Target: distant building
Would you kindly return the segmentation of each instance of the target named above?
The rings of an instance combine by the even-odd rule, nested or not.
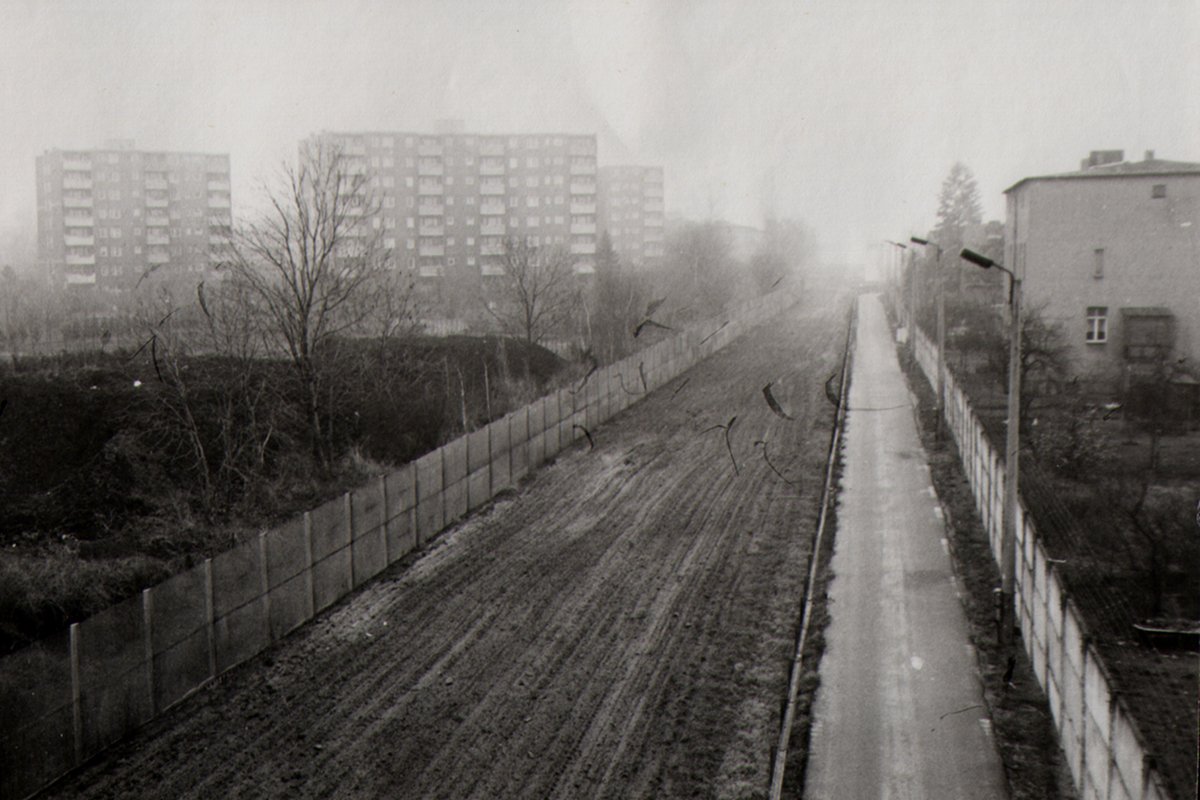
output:
[[[136,289],[164,286],[190,292],[216,265],[232,228],[229,155],[136,150],[130,141],[118,141],[94,150],[51,150],[36,158],[38,239],[39,261],[53,279],[76,291],[88,293],[101,306],[116,305]]]
[[[437,330],[457,330],[453,323],[480,317],[480,298],[489,278],[501,275],[507,237],[524,237],[537,246],[563,246],[574,258],[574,269],[580,277],[594,274],[597,233],[597,189],[596,136],[559,133],[481,134],[464,132],[460,122],[439,125],[439,132],[324,132],[308,138],[307,143],[339,147],[350,170],[368,176],[368,185],[380,203],[385,246],[393,251],[398,264],[414,269],[425,309],[442,320]]]
[[[598,187],[599,229],[610,236],[614,249],[623,262],[637,268],[655,268],[662,264],[664,253],[664,188],[662,167],[652,166],[615,165],[599,167]]]
[[[1159,160],[1149,151],[1142,162],[1125,162],[1122,151],[1097,151],[1084,161],[1079,171],[1023,179],[1007,189],[1006,259],[1023,277],[1025,307],[1044,306],[1046,317],[1062,324],[1078,375],[1127,385],[1130,377],[1164,359],[1200,358],[1200,164]]]

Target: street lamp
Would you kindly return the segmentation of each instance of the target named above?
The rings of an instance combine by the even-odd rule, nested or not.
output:
[[[935,272],[937,283],[936,312],[937,358],[936,424],[935,431],[936,441],[940,442],[942,437],[945,388],[945,322],[944,299],[944,279],[940,262],[943,248],[937,243],[919,237],[913,236],[909,238],[912,243],[935,248]]]
[[[1011,315],[1005,466],[1005,497],[1001,551],[1002,602],[1001,609],[1001,640],[1006,645],[1011,643],[1013,626],[1004,617],[1013,610],[1015,571],[1016,515],[1018,505],[1019,441],[1021,375],[1020,368],[1021,346],[1021,280],[1014,271],[986,256],[965,248],[960,253],[961,258],[984,269],[997,268],[1010,276],[1010,303]]]

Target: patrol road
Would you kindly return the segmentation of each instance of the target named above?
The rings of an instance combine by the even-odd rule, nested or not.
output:
[[[834,409],[824,395],[824,380],[840,367],[848,299],[813,295],[594,431],[594,450],[583,439],[516,491],[443,535],[407,565],[399,565],[270,651],[225,675],[46,793],[50,797],[293,798],[742,797],[763,793],[778,732]],[[771,412],[760,389],[768,383],[790,420]],[[737,416],[729,435],[736,471],[721,426]]]
[[[811,800],[844,798],[983,799],[1008,797],[1001,763],[993,741],[946,542],[943,523],[914,421],[912,406],[878,296],[861,297],[845,437],[845,460],[832,571],[826,649],[821,664],[804,798]]]

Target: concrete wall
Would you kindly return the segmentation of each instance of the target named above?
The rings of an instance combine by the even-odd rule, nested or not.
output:
[[[1024,645],[1037,678],[1048,699],[1060,741],[1081,800],[1165,800],[1169,797],[1159,774],[1153,765],[1125,701],[1116,691],[1095,647],[1090,642],[1085,622],[1039,540],[1035,526],[1022,504],[1017,515],[1015,603]],[[990,442],[964,394],[947,371],[945,418],[959,448],[960,456],[988,535],[995,560],[999,565],[1003,525],[1004,465],[1002,454]],[[936,386],[937,349],[918,331],[916,342],[917,361],[932,386]]]
[[[0,797],[23,798],[117,741],[226,670],[253,657],[387,568],[572,444],[650,391],[664,384],[792,303],[791,296],[781,292],[748,302],[721,317],[667,339],[591,375],[585,384],[553,392],[396,470],[210,559],[70,628],[0,660]]]

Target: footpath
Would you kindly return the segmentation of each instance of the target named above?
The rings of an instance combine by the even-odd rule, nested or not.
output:
[[[878,295],[860,297],[858,330],[846,426],[845,461],[829,596],[831,618],[820,668],[821,682],[816,701],[804,796],[810,800],[841,798],[1006,798],[1007,790],[977,674],[977,665],[949,554],[944,524],[914,420],[912,406]]]

